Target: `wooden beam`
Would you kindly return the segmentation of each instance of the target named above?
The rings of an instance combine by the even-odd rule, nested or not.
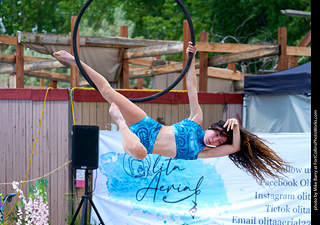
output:
[[[109,47],[118,47],[129,48],[150,46],[157,45],[169,44],[180,43],[179,41],[154,40],[146,39],[137,39],[118,37],[99,37],[83,36],[79,36],[79,46],[86,46]],[[17,34],[19,42],[23,43],[32,44],[44,44],[61,45],[65,45],[70,46],[71,42],[71,35],[53,34],[31,33],[19,31],[18,30]]]
[[[307,47],[293,46],[287,46],[287,56],[311,56],[311,47]]]
[[[79,71],[78,67],[71,64],[70,65],[70,88],[77,87],[79,87]],[[72,16],[71,19],[71,37],[73,37],[73,35],[76,35],[77,36],[77,40],[79,40],[79,29],[78,29],[76,34],[74,34],[73,30],[74,30],[74,26],[77,18],[77,16]],[[79,41],[77,41],[76,46],[79,56],[80,54]],[[71,42],[71,55],[74,55],[73,46],[72,40]]]
[[[160,53],[160,55],[169,54],[182,53],[183,49],[183,41],[170,41],[156,40],[140,39],[136,39],[113,37],[98,37],[80,36],[80,41],[79,45],[82,46],[114,47],[133,48],[148,46],[160,46],[167,45],[171,49],[176,49],[175,51]],[[43,44],[50,44],[65,45],[70,46],[71,40],[70,35],[52,34],[48,34],[30,33],[18,31],[17,34],[20,43]],[[197,42],[197,51],[211,52],[230,53],[240,52],[245,51],[257,49],[261,48],[272,47],[272,45],[257,45],[245,44],[223,43],[207,43]],[[307,56],[311,56],[311,48],[305,48],[293,46],[288,46],[288,55]],[[9,44],[14,42],[11,36],[0,35],[0,40]],[[139,56],[135,58],[137,58],[158,55],[154,53],[149,53],[145,56]],[[141,51],[149,51],[143,48],[142,47]],[[131,49],[127,51],[130,52]]]
[[[177,62],[175,63],[168,64],[166,65],[156,66],[148,68],[144,68],[139,70],[130,71],[130,79],[134,79],[144,77],[149,77],[164,74],[172,73],[176,72],[180,72],[182,71],[184,67],[182,62]],[[196,68],[200,67],[199,66],[199,60],[196,60],[195,63]]]
[[[274,48],[274,45],[257,45],[237,44],[223,43],[225,44],[217,43],[211,43],[197,42],[197,48],[198,52],[207,52],[230,53],[236,53],[249,51],[254,50],[270,48]],[[179,43],[181,44],[176,44],[164,45],[148,47],[129,49],[126,50],[123,57],[129,59],[134,58],[139,58],[152,56],[172,54],[183,53],[183,44]],[[287,55],[300,56],[311,56],[311,48],[307,47],[287,46]]]
[[[212,67],[208,67],[208,77],[218,78],[222,79],[235,80],[240,80],[241,78],[241,73],[239,72],[235,72],[232,70],[217,68]],[[199,69],[196,69],[196,73],[199,74]]]
[[[236,62],[253,59],[258,58],[267,57],[277,55],[279,55],[279,46],[273,46],[271,47],[263,48],[246,51],[237,53],[226,54],[212,57],[209,58],[209,66],[215,66],[227,64],[231,63]]]
[[[0,63],[15,63],[16,61],[16,55],[10,55],[0,54]]]
[[[182,62],[178,62],[178,63],[166,65],[152,67],[150,68],[146,68],[138,70],[130,71],[130,79],[134,79],[144,77],[148,77],[163,74],[177,72],[181,72],[183,69],[183,64]]]
[[[288,69],[288,65],[287,48],[287,28],[285,27],[278,27],[278,43],[281,47],[281,54],[278,59],[278,67],[277,71],[282,71]]]
[[[0,44],[13,45],[17,45],[17,38],[16,36],[12,36],[4,35],[0,34]]]
[[[197,51],[201,52],[202,51],[208,52],[225,53],[234,53],[253,50],[264,48],[267,48],[274,47],[274,45],[258,45],[244,44],[224,43],[207,43],[197,42]],[[304,56],[311,56],[311,48],[309,47],[288,46],[287,46],[287,55]]]
[[[142,58],[147,57],[154,56],[158,56],[171,54],[182,53],[183,51],[183,44],[181,43],[174,43],[172,44],[167,44],[151,46],[138,48],[134,48],[125,50],[124,55],[124,59]]]
[[[129,71],[134,70],[136,70],[145,69],[146,67],[131,65],[129,65]],[[148,68],[150,68],[149,66]]]
[[[137,65],[142,66],[149,66],[147,67],[154,66],[166,65],[168,64],[177,63],[174,61],[170,61],[158,59],[155,57],[146,57],[144,58],[139,58],[131,59],[129,60],[129,64]],[[140,68],[141,70],[141,67]]]
[[[16,55],[10,55],[0,54],[0,63],[10,63],[12,64],[16,63]],[[45,60],[49,60],[49,58],[32,57],[26,57],[25,55],[24,60],[26,62],[38,61]]]
[[[52,72],[48,71],[38,70],[40,71],[29,71],[25,73],[25,75],[35,77],[42,78],[44,79],[57,81],[61,82],[65,82],[70,83],[70,76],[68,75],[57,73]]]
[[[151,46],[157,45],[176,44],[180,42],[178,41],[162,40],[142,39],[125,38],[121,37],[84,37],[85,39],[85,45],[90,46],[104,47],[127,48],[133,48]]]
[[[65,45],[70,46],[71,44],[71,35],[57,34],[53,34],[35,33],[31,33],[19,31],[17,31],[18,43],[34,44],[38,44],[43,45],[47,44],[54,45]],[[80,39],[80,45],[85,45],[85,39],[81,38]]]
[[[306,47],[311,44],[311,29],[304,37],[300,42],[298,45],[300,47]],[[296,56],[289,56],[288,61],[289,59],[289,68],[292,68],[297,66],[298,64],[298,57]],[[288,53],[288,51],[291,51],[287,48],[287,55]],[[310,56],[311,54],[311,48],[310,50]]]
[[[54,68],[61,68],[66,67],[57,60],[53,59],[51,60],[47,60],[31,62],[24,63],[24,71],[27,72],[35,70],[40,70]],[[12,65],[4,65],[0,66],[0,74],[12,73],[16,73],[16,65],[14,64]]]
[[[197,51],[201,52],[202,51],[210,52],[223,53],[235,53],[240,52],[253,50],[263,48],[269,47],[273,47],[273,45],[257,45],[245,44],[225,43],[209,43],[197,42]]]
[[[207,92],[207,80],[208,74],[207,70],[208,66],[208,53],[206,52],[200,52],[200,58],[199,79],[199,91],[202,92]],[[208,32],[201,32],[200,35],[200,41],[203,42],[208,42],[209,34]]]
[[[146,66],[153,66],[154,64],[155,59],[152,57],[144,57],[146,58],[142,58],[130,59],[129,62],[131,64]]]
[[[303,47],[307,47],[310,43],[311,45],[311,30],[309,30],[309,31],[300,42],[298,45],[298,46]]]
[[[143,66],[154,66],[170,64],[171,62],[169,61],[158,59],[155,57],[147,57],[143,58],[140,58],[130,59],[129,62],[131,64]]]

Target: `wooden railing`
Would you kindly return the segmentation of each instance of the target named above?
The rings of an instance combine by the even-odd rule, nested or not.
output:
[[[197,72],[200,76],[199,91],[207,92],[207,81],[208,77],[214,77],[233,80],[241,80],[245,74],[235,71],[235,62],[278,55],[278,71],[284,70],[297,65],[297,56],[311,56],[311,47],[307,47],[311,42],[311,29],[298,46],[287,46],[287,27],[280,27],[278,30],[278,45],[258,45],[244,44],[222,43],[208,43],[208,33],[204,32],[200,34],[200,41],[196,43],[198,52],[200,52],[200,59],[196,61]],[[83,36],[79,37],[79,46],[94,46],[103,48],[110,47],[120,48],[123,54],[122,65],[122,70],[117,79],[121,80],[121,87],[126,89],[129,88],[129,79],[134,79],[146,77],[155,76],[166,73],[180,72],[183,68],[185,62],[170,62],[154,58],[154,57],[164,55],[180,53],[184,54],[184,59],[186,59],[185,49],[189,40],[188,30],[188,26],[184,23],[184,41],[147,40],[127,38],[126,26],[121,27],[121,37],[93,37]],[[30,33],[22,32],[18,32],[17,37],[0,35],[0,44],[16,45],[16,55],[8,55],[0,54],[0,63],[10,63],[0,65],[0,74],[8,73],[12,74],[16,74],[16,88],[24,88],[24,75],[38,77],[42,79],[48,79],[53,81],[49,84],[56,88],[58,81],[70,82],[70,87],[79,86],[79,78],[73,76],[79,76],[78,71],[72,72],[70,76],[62,74],[44,71],[44,69],[64,67],[59,61],[52,59],[29,57],[24,57],[23,44],[57,44],[70,46],[71,40],[71,35]],[[208,57],[208,52],[225,53],[229,53],[212,57]],[[229,69],[223,70],[213,67],[227,64]],[[142,87],[141,78],[138,83],[138,87]],[[135,64],[141,66],[138,68],[129,64]],[[87,83],[80,81],[80,85]],[[184,84],[183,89],[187,89]]]

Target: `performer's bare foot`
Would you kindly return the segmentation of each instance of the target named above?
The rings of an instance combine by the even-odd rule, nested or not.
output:
[[[58,59],[58,60],[67,62],[68,63],[73,65],[77,65],[76,64],[74,56],[71,55],[71,54],[64,50],[61,50],[57,52],[52,53],[54,54],[52,55]]]
[[[109,112],[111,116],[116,123],[120,129],[125,126],[126,126],[126,123],[121,112],[119,108],[115,103],[111,103],[111,105],[109,109]]]

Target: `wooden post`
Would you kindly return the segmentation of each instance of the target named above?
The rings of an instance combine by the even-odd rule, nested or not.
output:
[[[207,92],[207,87],[208,71],[207,73],[208,67],[208,53],[206,52],[200,52],[200,57],[199,77],[199,91],[202,92]],[[209,33],[207,32],[201,32],[200,35],[200,42],[208,42],[209,38]]]
[[[57,81],[53,80],[50,80],[50,87],[55,88],[57,88]]]
[[[16,87],[19,88],[24,88],[24,46],[17,41],[16,50]]]
[[[129,60],[127,59],[123,59],[122,68],[122,70],[120,78],[120,87],[123,89],[129,89]],[[123,37],[128,38],[128,26],[121,26],[120,29],[120,37]]]
[[[57,81],[53,80],[50,80],[50,87],[55,88],[57,88]],[[78,75],[78,77],[79,77],[79,76]]]
[[[278,71],[282,71],[288,69],[288,65],[287,48],[287,28],[285,27],[278,27],[278,45],[282,46],[281,47],[281,54],[278,58]]]
[[[40,87],[45,87],[45,79],[44,78],[40,78]]]
[[[189,26],[187,20],[184,20],[183,23],[183,68],[186,64],[188,59],[187,53],[186,55],[186,50],[188,46],[188,42],[191,41],[190,31]],[[187,90],[186,81],[186,76],[184,76],[183,81],[183,90]],[[197,43],[192,43],[195,44]]]
[[[143,78],[137,78],[137,82],[136,85],[137,89],[143,89]]]
[[[70,88],[77,87],[79,86],[79,68],[78,70],[77,66],[70,65]],[[72,16],[71,18],[71,41],[72,39],[73,35],[77,35],[77,47],[78,53],[80,56],[79,41],[79,28],[77,34],[74,34],[73,31],[74,27],[77,17],[78,16]],[[72,40],[71,42],[71,54],[74,55],[73,49],[73,45]]]
[[[232,71],[236,72],[236,64],[234,63],[229,63],[228,65],[228,69],[230,70],[234,70]]]

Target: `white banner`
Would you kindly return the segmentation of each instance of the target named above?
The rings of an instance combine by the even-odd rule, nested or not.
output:
[[[156,155],[148,155],[144,160],[137,160],[124,153],[122,146],[122,138],[120,132],[100,131],[99,154],[99,168],[95,171],[93,179],[94,194],[93,200],[105,224],[121,225],[126,224],[134,225],[149,224],[224,224],[228,225],[239,224],[288,225],[298,225],[311,224],[311,173],[310,134],[299,134],[295,133],[285,134],[258,134],[259,136],[268,140],[272,149],[293,166],[287,174],[287,180],[267,179],[263,186],[258,185],[251,175],[237,168],[228,157],[208,159],[200,159],[192,161],[176,160]],[[99,222],[92,208],[91,222]]]

